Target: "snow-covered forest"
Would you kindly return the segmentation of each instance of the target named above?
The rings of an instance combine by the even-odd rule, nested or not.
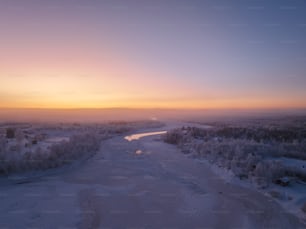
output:
[[[254,122],[247,123],[243,122],[227,123],[212,123],[210,127],[199,127],[187,126],[169,131],[164,137],[164,141],[168,143],[177,145],[181,150],[184,153],[198,159],[203,159],[221,173],[230,174],[243,182],[243,180],[261,190],[268,190],[269,194],[277,199],[290,201],[291,200],[297,201],[302,211],[306,212],[306,203],[304,194],[306,182],[306,124],[305,120],[298,120],[271,122],[266,122],[254,124]]]
[[[36,170],[41,170],[58,167],[81,159],[85,159],[91,156],[98,151],[103,141],[108,138],[134,130],[142,128],[159,127],[162,123],[150,121],[140,121],[138,122],[113,122],[101,124],[39,124],[23,124],[17,123],[1,124],[0,129],[0,174],[5,175],[17,172]]]
[[[168,132],[165,136],[165,141],[169,143],[178,145],[186,153],[192,153],[197,156],[207,158],[210,162],[215,163],[219,166],[231,170],[234,174],[242,179],[246,178],[253,179],[259,184],[264,186],[272,182],[280,182],[280,179],[286,176],[292,178],[300,179],[302,181],[306,182],[306,169],[305,165],[306,159],[306,128],[295,128],[285,129],[266,127],[234,127],[229,126],[225,127],[218,127],[201,129],[196,127],[184,127]],[[293,161],[297,162],[292,166]]]

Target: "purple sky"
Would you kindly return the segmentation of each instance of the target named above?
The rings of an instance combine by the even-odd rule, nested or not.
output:
[[[219,0],[162,1],[96,0],[83,1],[77,0],[0,0],[0,96],[2,100],[1,107],[54,107],[58,108],[73,107],[188,107],[194,108],[245,107],[306,107],[306,2],[301,0],[282,0],[278,1],[244,0],[223,1]]]

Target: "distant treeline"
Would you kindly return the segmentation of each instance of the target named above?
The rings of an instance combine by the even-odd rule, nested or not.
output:
[[[296,141],[301,142],[306,139],[306,128],[300,127],[301,128],[296,127],[288,128],[284,129],[259,127],[255,128],[239,127],[222,127],[211,129],[203,129],[192,127],[187,127],[186,130],[195,138],[219,137],[223,138],[244,139],[249,140],[253,140],[257,142],[267,142],[265,141],[274,142],[289,142],[291,143]]]

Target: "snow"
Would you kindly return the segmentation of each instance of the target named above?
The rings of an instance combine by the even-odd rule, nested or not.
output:
[[[187,124],[182,122],[176,122],[157,129],[147,128],[135,131],[138,136],[145,132],[145,137],[140,137],[132,141],[127,141],[122,133],[101,140],[101,145],[97,152],[85,161],[51,170],[17,174],[8,178],[4,177],[0,178],[0,227],[17,228],[145,228],[270,228],[301,228],[306,227],[294,216],[287,213],[269,196],[264,196],[251,186],[247,187],[239,184],[244,182],[233,176],[225,180],[221,177],[228,175],[225,169],[217,174],[217,165],[211,165],[208,160],[191,159],[192,154],[180,154],[176,146],[163,143],[161,134],[153,135],[148,133],[164,132],[174,127],[180,127]],[[301,198],[294,201],[302,201]],[[297,185],[296,189],[302,187]]]
[[[297,159],[291,158],[282,157],[277,159],[284,165],[290,167],[298,168],[303,169],[306,171],[306,161],[304,160]]]
[[[286,136],[288,140],[277,135],[278,131],[270,127],[267,132],[275,135],[266,135],[265,131],[264,127],[260,127],[258,134],[254,129],[247,126],[242,128],[238,127],[238,135],[233,127],[226,129],[210,128],[209,130],[190,126],[190,127],[179,128],[168,132],[164,139],[166,142],[177,145],[187,156],[193,158],[198,162],[208,167],[226,182],[258,191],[275,200],[287,211],[297,216],[302,220],[306,221],[306,216],[302,209],[306,202],[306,185],[305,181],[306,173],[305,169],[306,163],[301,159],[305,153],[303,150],[304,144],[301,133],[299,136],[299,141],[292,141],[294,130],[288,129],[289,135],[283,127],[280,132]],[[275,184],[278,180],[288,179],[288,186],[284,187]],[[260,141],[255,141],[250,137],[255,136]],[[265,135],[271,140],[265,140]],[[287,154],[290,158],[282,156]],[[242,133],[247,133],[248,138]],[[285,151],[291,150],[292,154]]]

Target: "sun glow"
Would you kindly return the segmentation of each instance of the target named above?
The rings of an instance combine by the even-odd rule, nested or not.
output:
[[[273,46],[268,42],[257,44],[248,41],[254,37],[249,37],[248,28],[237,26],[230,26],[228,31],[223,29],[233,22],[226,21],[219,15],[212,16],[203,8],[199,18],[187,12],[182,13],[180,8],[165,8],[160,2],[156,2],[157,8],[144,7],[140,3],[120,10],[105,3],[89,3],[92,7],[75,7],[73,3],[53,3],[51,8],[45,0],[40,3],[20,3],[14,7],[14,3],[3,3],[6,7],[0,8],[0,25],[2,29],[0,47],[0,108],[111,108],[115,107],[144,108],[220,109],[225,108],[306,108],[306,100],[304,66],[302,62],[304,54],[297,44],[304,44],[302,40],[290,47],[280,43],[277,36],[272,36],[263,29],[260,34],[267,40],[273,39]],[[246,21],[254,21],[246,13],[240,16]],[[158,15],[151,10],[163,9]],[[297,41],[303,36],[292,34]],[[296,17],[297,22],[293,21],[293,25],[300,23],[300,19]],[[217,26],[200,26],[204,24],[214,24]]]

